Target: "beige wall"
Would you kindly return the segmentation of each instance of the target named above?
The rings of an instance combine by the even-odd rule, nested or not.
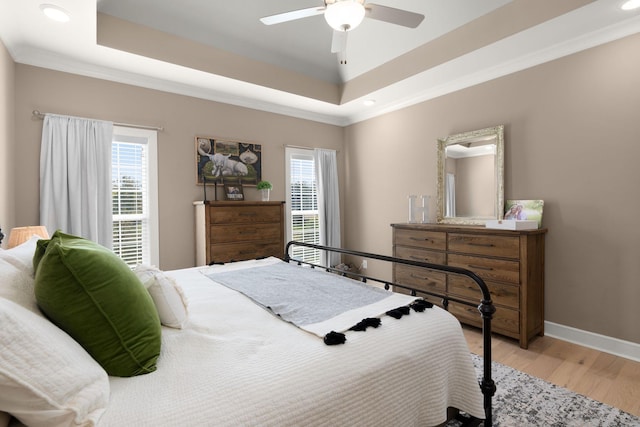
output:
[[[545,320],[633,342],[640,344],[640,228],[638,217],[640,208],[640,34],[630,37],[351,126],[346,131],[347,173],[346,243],[356,249],[391,254],[391,223],[407,221],[407,194],[436,194],[436,139],[451,134],[505,124],[505,198],[545,200],[543,226],[549,229],[546,239],[546,269]],[[435,203],[431,203],[431,218],[435,216]],[[390,275],[389,269],[379,269],[380,274]]]
[[[15,82],[14,63],[2,42],[0,40],[0,227],[4,230],[4,234],[8,235],[9,230],[15,225],[14,204],[14,193],[13,176],[14,172],[13,165],[13,141],[15,132],[14,120]]]
[[[38,224],[39,212],[39,152],[42,121],[32,118],[31,110],[96,118],[119,122],[162,126],[166,130],[158,134],[160,252],[160,267],[167,270],[192,266],[195,258],[194,221],[193,201],[202,199],[202,187],[195,184],[195,135],[201,135],[245,140],[263,145],[263,178],[272,182],[274,186],[271,196],[273,200],[285,200],[284,144],[337,149],[342,153],[343,129],[339,127],[182,96],[18,64],[16,68],[16,90],[15,121],[17,130],[15,161],[16,170],[22,171],[16,183],[16,217],[21,225]],[[247,200],[259,200],[260,196],[254,188],[246,188]],[[338,153],[341,179],[344,165],[343,157]],[[209,188],[208,197],[213,199],[213,192]],[[0,181],[0,188],[6,185],[4,181]]]

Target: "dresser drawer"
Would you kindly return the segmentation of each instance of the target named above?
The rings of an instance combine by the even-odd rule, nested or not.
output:
[[[214,262],[225,262],[245,260],[271,256],[282,258],[284,254],[284,250],[279,243],[231,243],[227,244],[210,245],[210,260]]]
[[[492,282],[485,282],[491,295],[491,298],[494,304],[509,307],[517,310],[519,306],[519,286]],[[459,296],[474,302],[480,301],[482,297],[480,289],[474,281],[466,277],[450,274],[448,277],[447,289],[449,294]]]
[[[497,307],[492,319],[491,326],[493,332],[501,333],[513,337],[518,336],[519,332],[519,311],[506,308]],[[481,327],[482,321],[478,308],[474,306],[470,306],[453,302],[450,302],[448,308],[451,314],[457,317],[460,322],[471,325]]]
[[[438,293],[439,294],[444,294],[446,289],[446,274],[441,272],[437,272],[422,268],[399,264],[395,264],[395,282],[401,284],[409,286],[417,290],[421,290]]]
[[[446,233],[420,230],[416,230],[398,229],[400,228],[394,230],[394,244],[399,245],[410,246],[431,249],[446,250]]]
[[[281,237],[281,229],[279,224],[271,223],[253,223],[249,224],[225,225],[211,225],[210,241],[212,244],[232,242],[265,241],[273,242],[280,241]]]
[[[446,256],[444,252],[440,252],[431,250],[404,246],[395,246],[395,256],[399,258],[410,260],[435,264],[446,264]]]
[[[243,206],[239,205],[238,207],[226,206],[217,206],[209,209],[210,221],[211,224],[230,224],[263,222],[264,223],[280,223],[281,217],[281,210],[280,206]]]
[[[519,237],[515,236],[501,236],[479,235],[468,234],[448,233],[448,250],[454,252],[500,257],[519,259],[520,255],[519,246]]]
[[[519,262],[515,261],[480,257],[455,254],[448,254],[448,265],[467,269],[472,271],[486,281],[495,281],[512,283],[518,286],[520,277],[519,270]]]

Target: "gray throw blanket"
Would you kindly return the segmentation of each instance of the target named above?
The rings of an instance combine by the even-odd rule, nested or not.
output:
[[[279,318],[322,338],[327,345],[343,344],[346,340],[345,331],[364,331],[370,327],[377,328],[381,323],[380,317],[386,314],[397,319],[409,314],[411,310],[421,312],[433,305],[419,298],[395,293],[318,269],[297,266],[280,261],[273,262],[266,260],[266,264],[241,266],[230,270],[223,266],[215,266],[203,271],[204,275],[215,282],[241,293]]]
[[[331,273],[315,269],[300,267],[286,263],[279,263],[272,265],[253,267],[235,271],[207,274],[206,276],[215,281],[241,293],[285,320],[299,326],[304,326],[328,320],[347,311],[378,302],[390,296],[391,292]]]

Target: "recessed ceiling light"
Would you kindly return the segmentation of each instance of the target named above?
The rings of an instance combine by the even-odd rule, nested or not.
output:
[[[366,106],[373,106],[376,102],[376,100],[372,99],[366,99],[368,100],[364,100],[363,103]]]
[[[626,10],[632,10],[637,8],[640,7],[640,0],[629,0],[622,4],[621,9]]]
[[[41,4],[40,8],[45,15],[49,18],[56,21],[61,22],[68,22],[71,16],[69,12],[62,8],[58,6],[50,4]]]

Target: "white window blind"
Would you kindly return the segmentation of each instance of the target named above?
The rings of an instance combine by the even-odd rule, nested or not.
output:
[[[316,179],[313,152],[309,150],[287,148],[286,153],[288,167],[287,174],[288,183],[287,194],[289,203],[287,227],[288,239],[307,243],[320,244],[320,239]],[[303,247],[292,247],[290,256],[310,262],[320,263],[320,251],[315,249]]]
[[[158,265],[157,234],[157,191],[155,157],[155,145],[156,135],[155,131],[114,127],[112,151],[113,244],[113,251],[132,267],[139,264]]]

